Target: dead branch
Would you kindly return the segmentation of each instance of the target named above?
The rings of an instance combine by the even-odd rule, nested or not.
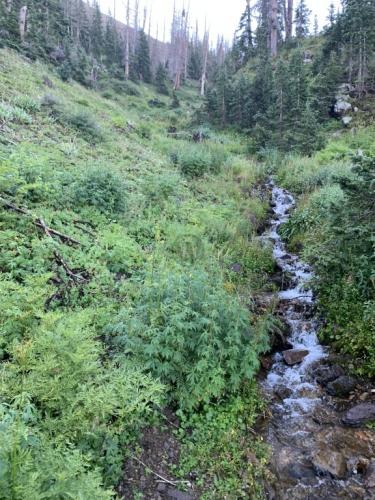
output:
[[[76,284],[80,284],[85,283],[89,280],[81,274],[77,274],[73,272],[73,271],[68,265],[60,254],[56,251],[54,251],[54,256],[57,264],[61,266],[64,270],[69,278]]]
[[[172,481],[167,479],[151,469],[149,466],[139,459],[134,456],[132,456],[133,459],[140,464],[149,470],[150,472],[161,480],[161,482],[169,484],[175,487],[179,484],[190,484],[190,482],[188,481],[182,481],[178,480]]]
[[[0,196],[0,201],[6,209],[15,211],[16,212],[29,217],[33,219],[33,224],[39,228],[42,229],[45,234],[50,237],[57,237],[64,243],[69,243],[75,245],[82,245],[82,243],[75,239],[52,228],[46,225],[42,218],[38,218],[34,219],[34,217],[32,213],[26,209],[17,206],[11,202]]]

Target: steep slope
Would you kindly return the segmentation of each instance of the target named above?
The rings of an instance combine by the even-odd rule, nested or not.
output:
[[[149,87],[109,81],[101,95],[73,83],[63,83],[43,64],[29,61],[8,50],[0,50],[0,202],[1,378],[1,462],[0,489],[4,498],[78,497],[83,498],[110,498],[121,477],[124,457],[138,457],[137,444],[142,428],[158,429],[166,406],[179,410],[181,463],[177,468],[177,457],[157,464],[157,473],[190,481],[192,469],[196,475],[191,492],[222,497],[234,489],[260,495],[260,487],[255,478],[263,466],[254,453],[263,458],[264,450],[247,431],[261,406],[252,380],[258,368],[258,355],[267,348],[268,313],[255,314],[252,300],[267,281],[267,274],[273,270],[272,254],[254,237],[267,216],[267,200],[262,201],[258,186],[265,176],[263,170],[246,159],[240,138],[207,130],[198,132],[191,125],[200,103],[195,86],[188,86],[174,99],[156,96]],[[208,138],[201,145],[191,139],[203,134]],[[136,495],[137,483],[128,490],[127,496]],[[196,434],[188,432],[193,424]]]

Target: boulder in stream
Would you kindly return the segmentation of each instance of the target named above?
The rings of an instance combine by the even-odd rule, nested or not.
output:
[[[284,351],[283,351],[282,355],[286,363],[291,366],[301,363],[305,358],[305,357],[309,355],[309,351],[308,350],[296,349],[292,349]]]
[[[340,453],[330,450],[326,449],[322,449],[317,451],[314,455],[312,461],[316,470],[320,473],[329,474],[335,478],[342,479],[346,478],[347,470],[347,465],[344,456]]]
[[[375,404],[371,403],[362,403],[353,407],[346,412],[343,417],[342,421],[345,425],[353,427],[358,427],[367,423],[375,420]]]
[[[341,397],[349,395],[357,386],[357,379],[349,376],[341,376],[327,384],[326,389],[328,393],[333,396]]]
[[[324,365],[320,366],[314,370],[313,374],[316,378],[317,381],[320,385],[325,386],[329,383],[344,375],[345,373],[342,367],[338,365],[328,366]]]

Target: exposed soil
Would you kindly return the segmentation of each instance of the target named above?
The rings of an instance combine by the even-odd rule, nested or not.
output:
[[[165,424],[161,426],[148,427],[144,431],[137,450],[133,450],[132,455],[124,464],[123,479],[118,488],[119,497],[129,500],[137,499],[137,494],[141,494],[141,498],[149,500],[195,500],[199,497],[188,480],[184,483],[179,482],[170,471],[174,465],[178,466],[180,454],[180,445],[173,433],[179,425],[178,418],[170,411],[165,411]]]

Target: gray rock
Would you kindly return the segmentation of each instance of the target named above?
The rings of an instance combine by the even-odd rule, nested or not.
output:
[[[347,126],[352,122],[353,118],[349,116],[343,116],[342,119],[342,123],[345,125],[343,126]]]
[[[341,98],[336,103],[334,109],[335,113],[339,115],[342,115],[352,109],[352,107],[351,103]]]
[[[365,481],[366,487],[371,488],[375,488],[375,460],[372,460],[368,466],[364,477]]]
[[[316,380],[320,385],[325,386],[329,383],[340,377],[344,375],[345,373],[342,367],[338,365],[328,366],[324,365],[318,367],[313,374],[316,378]]]
[[[329,395],[340,397],[346,396],[355,389],[357,385],[357,381],[355,378],[348,376],[341,376],[335,380],[328,383],[326,389]]]
[[[286,363],[291,366],[302,362],[307,355],[309,354],[309,350],[294,349],[290,349],[292,350],[283,351],[283,357]]]
[[[369,403],[362,403],[353,407],[346,412],[343,417],[342,421],[345,425],[353,427],[357,427],[367,423],[375,419],[375,404]]]
[[[285,386],[281,385],[274,387],[274,392],[279,398],[283,400],[289,398],[292,394],[292,390]]]
[[[329,474],[335,478],[342,479],[346,478],[347,470],[347,465],[344,456],[337,452],[326,449],[317,451],[314,456],[312,461],[315,468],[318,472],[325,474]]]

